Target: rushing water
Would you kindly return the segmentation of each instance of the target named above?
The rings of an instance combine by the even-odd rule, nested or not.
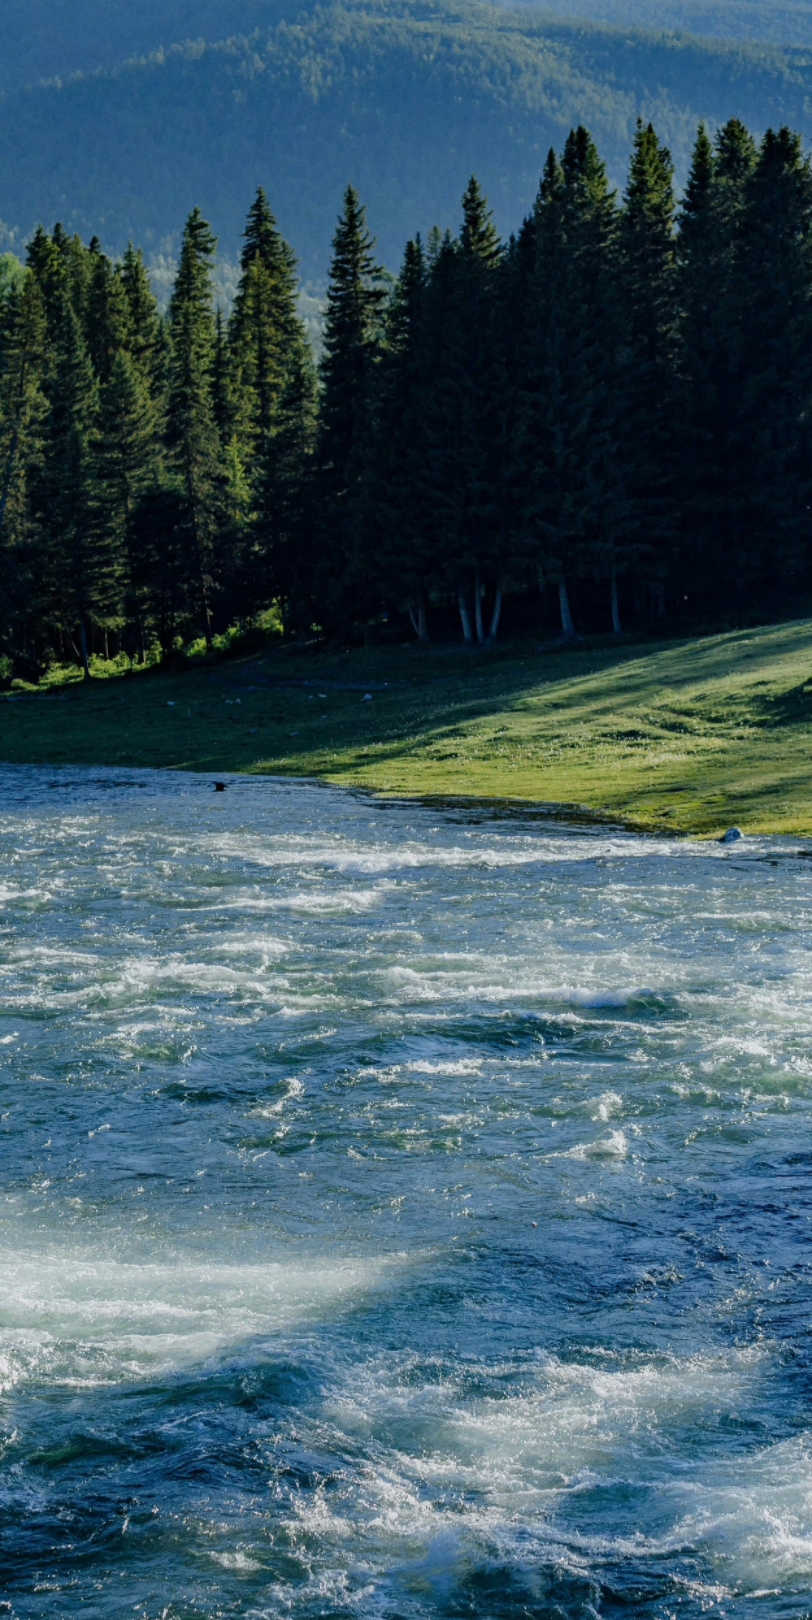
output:
[[[431,1617],[806,1616],[812,1604],[812,1204],[812,865],[790,840],[710,847],[537,822],[379,805],[317,786],[234,778],[224,795],[192,775],[5,769],[0,774],[0,1614],[20,1619],[250,1617]]]

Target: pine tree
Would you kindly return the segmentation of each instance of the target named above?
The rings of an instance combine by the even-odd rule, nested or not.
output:
[[[808,545],[809,513],[812,488],[810,405],[812,398],[812,174],[799,137],[785,128],[765,133],[747,188],[741,221],[739,266],[743,384],[739,402],[739,433],[742,450],[741,516],[739,522],[737,576],[747,582],[777,583],[802,567]]]
[[[189,504],[182,488],[165,482],[147,490],[138,502],[132,515],[133,588],[151,629],[157,636],[163,663],[170,662],[179,635],[189,638],[199,617],[199,596],[195,537],[192,533]]]
[[[614,195],[609,191],[605,168],[587,131],[580,127],[569,135],[560,164],[552,151],[547,159],[536,216],[536,256],[534,296],[528,331],[529,358],[522,426],[526,497],[525,519],[528,541],[542,580],[548,575],[558,587],[563,637],[574,635],[567,578],[602,571],[614,553],[627,515],[617,456],[618,406],[615,379],[618,359],[619,331],[616,291],[617,215]]]
[[[466,574],[472,577],[475,633],[479,644],[495,636],[501,605],[500,570],[506,560],[502,516],[502,457],[505,436],[500,431],[505,382],[497,310],[502,250],[486,200],[475,177],[471,178],[462,199],[463,221],[459,240],[454,315],[454,386],[458,467],[455,482],[458,507],[448,533],[459,537],[455,556],[448,558],[457,577],[457,590],[464,633],[468,616],[463,610]],[[495,574],[495,597],[490,632],[486,634],[481,608],[487,573]]]
[[[134,517],[143,496],[160,482],[160,453],[155,406],[140,368],[124,348],[113,359],[110,375],[101,392],[95,443],[95,522],[108,553],[119,559],[123,574],[123,608],[126,631],[142,664],[146,658],[147,618],[142,561],[136,550]]]
[[[91,263],[85,302],[85,339],[96,377],[102,385],[109,382],[116,357],[127,345],[129,337],[129,311],[125,292],[121,278],[112,262],[101,251],[94,238],[90,252]]]
[[[352,590],[347,574],[359,537],[360,507],[375,369],[380,354],[383,313],[386,297],[382,273],[373,256],[374,241],[367,229],[365,211],[351,185],[346,191],[343,210],[334,236],[321,367],[322,394],[317,451],[317,468],[320,521],[319,572],[330,584],[321,598],[325,615],[334,619],[348,612]],[[351,583],[358,589],[358,575]]]
[[[94,520],[95,489],[93,451],[98,391],[78,318],[67,296],[57,333],[54,363],[49,383],[49,409],[44,438],[44,453],[36,490],[40,522],[47,540],[46,564],[52,612],[69,635],[78,634],[78,651],[84,672],[88,678],[92,623],[116,614],[120,607],[120,557],[100,536]]]
[[[273,431],[275,406],[287,381],[291,347],[303,340],[303,329],[296,308],[297,291],[295,259],[277,226],[264,192],[260,187],[248,215],[241,261],[241,275],[229,332],[233,361],[235,391],[240,403],[240,436],[247,446],[250,461]]]
[[[52,237],[40,225],[28,245],[26,262],[37,284],[46,316],[48,341],[52,343],[62,315],[66,283],[66,270],[64,258]]]
[[[118,270],[127,305],[127,349],[148,385],[156,405],[161,399],[165,388],[168,353],[166,332],[150,282],[141,251],[130,242]]]
[[[198,208],[193,209],[184,229],[179,266],[169,312],[171,349],[169,367],[166,436],[169,462],[179,478],[187,503],[201,624],[208,648],[212,643],[212,596],[215,585],[218,514],[221,492],[221,450],[215,417],[212,385],[216,338],[211,266],[217,242]]]
[[[612,584],[613,629],[621,632],[617,595],[617,573],[635,564],[647,574],[661,603],[664,583],[670,569],[677,524],[674,509],[675,470],[673,437],[677,316],[676,283],[675,203],[672,160],[651,126],[638,121],[627,188],[620,223],[619,291],[624,331],[624,361],[618,381],[621,392],[619,424],[629,506],[628,525],[608,559]]]
[[[683,564],[700,590],[718,589],[722,578],[737,570],[738,539],[745,501],[747,447],[741,433],[743,283],[741,272],[741,229],[748,187],[756,162],[756,147],[744,126],[734,118],[718,132],[711,150],[704,131],[700,131],[682,213],[678,249],[680,302],[682,313],[679,348],[680,408],[678,415],[685,532]]]
[[[367,474],[364,569],[384,600],[388,596],[407,607],[418,640],[429,640],[428,597],[437,572],[436,541],[431,522],[431,500],[426,478],[427,447],[423,401],[426,362],[425,341],[426,258],[419,238],[407,243],[402,268],[389,305],[374,406],[371,449]]]
[[[231,399],[234,403],[232,458],[244,472],[247,489],[247,554],[244,565],[247,587],[253,600],[265,602],[277,596],[286,614],[300,590],[304,481],[312,447],[315,401],[315,377],[305,329],[298,313],[296,265],[292,251],[282,237],[261,187],[249,211],[241,260],[241,276],[229,329]]]
[[[42,559],[38,552],[39,532],[31,501],[31,478],[41,456],[43,427],[47,406],[43,388],[46,373],[47,339],[45,309],[38,282],[29,270],[21,282],[11,288],[0,309],[0,467],[3,476],[0,491],[0,593],[3,643],[19,656],[21,651],[35,669],[38,664],[37,647],[42,615]]]

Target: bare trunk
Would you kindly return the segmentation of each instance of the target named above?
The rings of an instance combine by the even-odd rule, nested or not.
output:
[[[82,665],[85,679],[90,679],[88,648],[86,625],[83,613],[80,619],[80,641]]]
[[[200,589],[200,601],[203,614],[205,641],[207,652],[211,652],[213,648],[213,641],[211,623],[211,614],[208,597],[208,588],[199,524],[199,517],[193,481],[187,469],[186,484],[192,519],[193,542]]]
[[[558,586],[562,633],[562,638],[567,641],[576,639],[571,612],[567,586],[563,573],[559,579]]]
[[[479,569],[475,569],[474,582],[475,619],[477,639],[478,643],[482,645],[485,639],[482,612],[482,595]]]
[[[491,620],[489,635],[488,639],[491,643],[495,641],[498,631],[501,613],[503,595],[501,586],[497,585]]]
[[[619,612],[617,574],[614,568],[611,574],[611,601],[612,623],[613,631],[616,635],[621,636],[623,632]]]
[[[464,639],[466,644],[472,644],[473,640],[473,636],[471,622],[467,604],[465,598],[464,590],[461,585],[458,589],[458,603]]]
[[[429,639],[427,624],[427,610],[425,593],[421,591],[417,599],[416,605],[410,602],[408,608],[410,619],[417,638],[422,643],[427,643]]]
[[[104,636],[104,647],[105,661],[109,661],[109,640],[108,631],[105,627]]]

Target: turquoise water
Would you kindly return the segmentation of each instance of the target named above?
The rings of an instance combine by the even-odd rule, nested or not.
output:
[[[236,778],[217,796],[206,778],[166,774],[4,768],[0,774],[0,1615],[25,1620],[212,1617],[488,1617],[796,1617],[812,1609],[812,1046],[812,864],[800,843],[752,840],[729,849],[367,801],[317,786]]]

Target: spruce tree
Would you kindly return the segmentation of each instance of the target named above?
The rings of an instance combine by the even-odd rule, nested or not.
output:
[[[120,559],[123,576],[123,607],[126,638],[143,664],[147,648],[147,613],[142,560],[137,551],[134,517],[144,493],[158,485],[160,474],[160,450],[155,406],[141,369],[124,348],[113,359],[109,377],[101,390],[95,441],[95,521],[108,553]]]
[[[27,249],[26,262],[37,284],[42,301],[47,323],[48,342],[52,343],[61,318],[66,284],[66,270],[64,258],[52,237],[39,225]]]
[[[3,481],[0,487],[0,600],[3,604],[0,631],[5,649],[25,656],[36,669],[42,629],[44,570],[39,528],[31,499],[31,480],[41,459],[43,430],[47,407],[44,389],[47,361],[47,334],[44,304],[38,283],[32,272],[27,270],[22,281],[10,290],[0,309],[0,467]]]
[[[170,342],[166,435],[169,464],[176,473],[187,502],[201,626],[208,648],[212,643],[212,602],[216,572],[216,543],[221,492],[221,450],[214,409],[213,382],[216,336],[211,266],[217,242],[198,207],[189,216],[184,230],[178,271],[169,310]]]
[[[352,601],[353,585],[358,589],[358,576],[350,584],[348,570],[359,539],[363,479],[375,369],[380,352],[386,290],[373,251],[375,243],[366,225],[365,211],[354,189],[348,186],[334,238],[328,290],[321,375],[322,386],[317,455],[319,514],[319,571],[322,579],[331,582],[325,590],[318,584],[324,614],[331,621],[358,607],[358,600]]]
[[[248,215],[241,259],[241,275],[229,330],[236,395],[239,401],[239,431],[252,461],[264,441],[273,433],[275,406],[287,381],[291,348],[303,340],[303,328],[296,309],[297,288],[294,256],[279,231],[264,192],[260,187]]]
[[[568,584],[571,577],[602,572],[615,550],[627,516],[617,452],[618,406],[616,386],[619,340],[617,294],[617,212],[614,194],[609,191],[605,168],[587,131],[580,127],[569,135],[560,164],[552,151],[545,168],[537,211],[534,295],[528,329],[528,366],[521,434],[525,473],[527,542],[542,581],[548,576],[558,587],[563,637],[574,635]]]
[[[292,251],[282,237],[261,187],[249,211],[241,260],[241,276],[229,329],[230,384],[233,407],[232,460],[243,469],[247,488],[247,547],[244,565],[247,588],[255,601],[266,602],[275,596],[288,616],[293,600],[301,597],[304,483],[312,444],[315,402],[315,377],[305,330],[298,313],[296,265]]]
[[[619,286],[624,344],[623,364],[618,379],[620,394],[618,423],[629,507],[627,529],[618,536],[606,561],[611,576],[613,629],[621,629],[617,596],[617,573],[633,566],[650,579],[659,600],[670,569],[677,526],[674,508],[675,473],[673,437],[677,316],[676,283],[675,202],[671,154],[661,145],[651,124],[638,121],[620,226]]]
[[[390,598],[406,608],[419,641],[429,640],[428,597],[438,573],[438,560],[432,522],[432,504],[426,476],[427,437],[425,430],[424,395],[426,380],[425,306],[428,271],[420,238],[407,243],[402,268],[389,305],[374,405],[371,450],[367,473],[364,568],[383,600]]]
[[[86,678],[89,674],[92,624],[108,620],[120,612],[121,559],[116,549],[101,536],[95,520],[95,487],[93,447],[97,408],[97,387],[79,322],[70,300],[66,295],[56,338],[54,362],[49,382],[49,411],[45,428],[43,457],[36,488],[39,520],[47,540],[46,567],[52,613],[76,647]]]
[[[91,261],[85,303],[85,339],[96,376],[102,385],[109,382],[115,359],[127,344],[129,336],[129,313],[126,296],[120,274],[95,241],[91,246],[90,257]]]
[[[740,230],[742,388],[739,403],[739,434],[743,449],[737,575],[745,583],[761,581],[769,588],[793,575],[797,578],[807,551],[812,485],[810,407],[812,400],[812,173],[799,136],[785,128],[766,131],[747,189]]]
[[[501,459],[504,437],[500,430],[505,381],[497,310],[502,250],[488,205],[476,177],[471,178],[462,199],[463,221],[459,240],[453,359],[456,428],[455,437],[458,460],[456,486],[458,509],[449,532],[462,540],[451,562],[457,581],[458,600],[463,603],[467,573],[473,586],[473,624],[479,644],[495,635],[501,604],[501,569],[506,559],[502,496]],[[487,574],[494,576],[494,610],[488,632],[485,627],[482,606]],[[460,606],[463,628],[467,619]]]
[[[462,200],[463,222],[458,240],[447,236],[429,245],[423,345],[425,352],[422,415],[428,442],[425,457],[435,578],[456,598],[465,642],[484,641],[497,629],[500,601],[500,543],[503,516],[500,425],[504,387],[498,302],[502,250],[487,203],[475,178],[471,179]],[[482,613],[482,599],[488,577],[496,590],[488,626]]]
[[[160,401],[165,387],[167,360],[167,342],[166,333],[140,249],[135,249],[130,241],[118,270],[127,305],[127,348],[145,380],[156,403]]]
[[[749,183],[757,160],[754,142],[740,121],[733,119],[718,132],[711,149],[703,129],[698,138],[681,217],[678,250],[681,317],[679,347],[679,443],[684,531],[683,566],[690,574],[693,589],[717,591],[723,579],[742,578],[739,540],[746,501],[748,446],[742,432],[743,371],[742,329],[745,282],[742,276],[742,223]]]

